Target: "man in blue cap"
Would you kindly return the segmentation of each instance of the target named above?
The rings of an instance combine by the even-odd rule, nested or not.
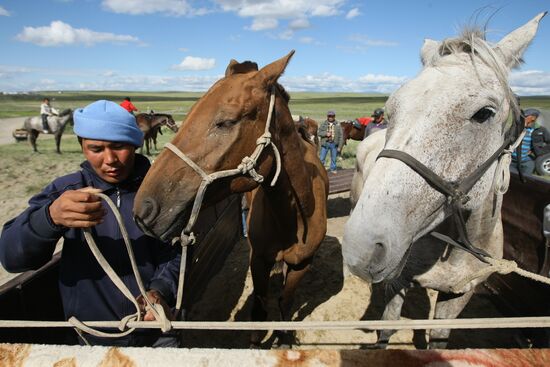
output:
[[[540,113],[540,111],[534,108],[529,108],[523,111],[525,130],[525,135],[520,146],[519,157],[516,149],[512,154],[512,161],[511,166],[519,168],[522,174],[527,175],[531,175],[535,170],[535,161],[537,157],[549,152],[548,146],[550,146],[550,135],[544,127],[536,127],[535,125]]]
[[[137,126],[134,116],[114,102],[100,100],[74,112],[74,129],[86,158],[79,171],[56,179],[39,193],[30,199],[28,208],[18,216],[5,224],[0,239],[0,261],[8,272],[17,272],[38,269],[51,259],[59,238],[64,238],[59,275],[59,287],[66,318],[74,317],[82,321],[109,321],[120,320],[133,312],[134,306],[116,287],[97,262],[84,239],[82,228],[93,228],[93,237],[104,256],[135,297],[139,292],[119,226],[111,210],[106,208],[90,187],[109,196],[117,206],[129,235],[140,273],[150,300],[163,306],[167,315],[171,315],[170,306],[175,303],[180,257],[170,245],[145,235],[133,221],[132,209],[137,190],[150,166],[149,161],[143,156],[135,153],[135,149],[143,144],[143,135]],[[81,344],[129,346],[177,346],[177,338],[172,335],[161,335],[161,331],[150,329],[140,329],[123,338],[103,338],[85,334],[79,340]],[[145,320],[154,320],[152,314],[143,310]],[[146,303],[141,299],[140,304]]]

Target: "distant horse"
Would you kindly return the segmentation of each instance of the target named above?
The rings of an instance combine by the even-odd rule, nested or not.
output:
[[[350,139],[358,141],[362,141],[364,138],[366,125],[373,119],[371,118],[362,118],[369,122],[366,124],[361,123],[359,126],[351,120],[345,120],[340,122],[343,134],[344,145],[346,145],[348,139]]]
[[[319,146],[318,129],[318,123],[314,120],[308,117],[304,117],[300,115],[292,115],[292,117],[297,129],[302,127],[306,130],[309,135],[309,139],[318,147]]]
[[[174,132],[177,132],[178,130],[177,126],[173,118],[170,114],[152,113],[141,113],[136,116],[136,121],[140,129],[144,134],[144,144],[146,148],[147,155],[150,155],[150,150],[151,142],[153,142],[155,150],[157,150],[157,137],[158,133],[162,134],[161,129],[162,125],[166,126]],[[141,149],[143,151],[143,145]]]
[[[367,153],[364,158],[369,168],[362,173],[366,175],[358,202],[346,225],[342,247],[344,259],[353,273],[374,283],[385,282],[388,303],[383,314],[383,319],[399,319],[406,290],[415,284],[439,291],[434,318],[456,318],[471,298],[475,287],[486,279],[488,274],[474,279],[466,278],[486,267],[487,255],[499,260],[504,255],[501,213],[502,195],[506,190],[509,178],[509,151],[505,151],[515,140],[524,123],[519,117],[519,108],[507,80],[510,69],[519,63],[525,50],[535,35],[540,21],[546,13],[542,13],[494,45],[485,41],[483,32],[475,30],[465,31],[462,36],[438,42],[426,40],[421,52],[423,70],[390,96],[386,104],[386,112],[392,116],[385,137],[385,144],[372,144],[373,149],[382,149],[374,163]],[[430,333],[430,347],[445,347],[450,330],[432,329]],[[382,331],[379,340],[382,345],[388,340],[392,332]],[[510,110],[514,113],[516,123],[512,127],[507,123]],[[462,287],[464,279],[470,280]]]
[[[61,153],[60,148],[61,137],[67,124],[73,124],[73,111],[70,109],[65,109],[57,116],[50,116],[47,118],[50,134],[53,134],[55,138],[56,147],[56,151],[59,155]],[[27,130],[28,134],[28,140],[30,143],[34,152],[37,152],[37,148],[36,141],[38,136],[43,130],[42,116],[28,117],[24,122],[23,129]]]
[[[276,262],[283,262],[284,287],[279,302],[281,317],[286,320],[290,317],[293,295],[298,283],[310,267],[313,256],[325,236],[327,219],[326,206],[328,191],[328,177],[318,158],[315,146],[298,134],[288,107],[289,95],[277,82],[295,51],[259,70],[257,64],[249,61],[239,63],[232,59],[226,70],[225,77],[218,81],[195,103],[183,124],[184,134],[181,130],[160,154],[146,176],[136,196],[134,210],[136,220],[145,233],[167,240],[179,235],[186,222],[185,234],[192,227],[196,204],[209,206],[232,194],[247,192],[247,200],[250,205],[248,220],[248,238],[251,248],[250,265],[254,288],[253,295],[252,320],[265,320],[270,272]],[[254,332],[251,343],[257,346],[262,339]]]

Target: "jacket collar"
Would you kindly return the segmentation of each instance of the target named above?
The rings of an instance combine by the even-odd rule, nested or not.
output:
[[[105,181],[99,177],[91,165],[86,159],[80,166],[85,176],[87,185],[100,189],[105,192],[117,189],[117,188],[122,191],[136,191],[143,180],[150,166],[150,162],[145,156],[136,153],[133,171],[128,178],[119,184],[113,184]]]

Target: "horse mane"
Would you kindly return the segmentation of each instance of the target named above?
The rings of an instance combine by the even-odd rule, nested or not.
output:
[[[72,109],[69,108],[67,109],[62,110],[59,114],[60,117],[65,116],[71,113],[72,113]]]
[[[297,129],[298,134],[300,135],[303,140],[312,145],[314,145],[314,143],[310,140],[311,135],[307,129],[304,125],[300,125]]]
[[[508,76],[509,70],[493,47],[493,45],[486,40],[486,32],[478,26],[464,27],[459,37],[451,37],[443,40],[439,45],[438,50],[429,62],[430,65],[435,67],[453,64],[456,64],[456,60],[446,56],[453,55],[468,54],[470,57],[474,66],[477,59],[478,59],[496,73],[497,78],[503,89],[513,111],[515,116],[520,116],[520,109],[517,100],[508,83]]]

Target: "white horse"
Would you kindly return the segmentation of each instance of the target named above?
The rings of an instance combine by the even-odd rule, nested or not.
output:
[[[50,133],[54,135],[56,144],[56,152],[61,154],[60,147],[61,137],[67,124],[69,123],[73,124],[73,111],[70,109],[66,109],[57,116],[48,116],[48,124]],[[37,151],[36,141],[38,136],[43,130],[42,117],[40,116],[27,118],[24,122],[23,129],[27,130],[28,134],[28,139],[35,153]]]
[[[462,36],[438,42],[426,39],[421,51],[423,67],[418,76],[406,83],[388,98],[385,110],[389,120],[384,149],[373,163],[372,152],[362,155],[366,163],[365,177],[357,177],[356,184],[364,182],[360,196],[346,226],[342,245],[344,259],[352,272],[365,280],[386,283],[387,304],[383,319],[399,319],[406,289],[416,285],[440,291],[435,311],[435,318],[456,318],[472,296],[475,286],[483,281],[483,277],[472,280],[460,289],[455,288],[467,276],[488,265],[484,261],[486,254],[498,260],[503,255],[503,238],[500,212],[502,195],[507,186],[509,156],[505,150],[512,142],[522,119],[516,118],[519,123],[511,128],[508,119],[511,109],[518,117],[519,108],[507,81],[510,69],[518,65],[525,50],[535,35],[540,21],[546,13],[541,13],[494,45],[489,44],[480,30],[465,31]],[[446,345],[450,330],[430,330],[430,347]],[[429,235],[435,230],[449,236],[441,240]],[[381,333],[379,342],[387,342],[392,331]],[[380,149],[381,144],[373,141],[374,149]]]

